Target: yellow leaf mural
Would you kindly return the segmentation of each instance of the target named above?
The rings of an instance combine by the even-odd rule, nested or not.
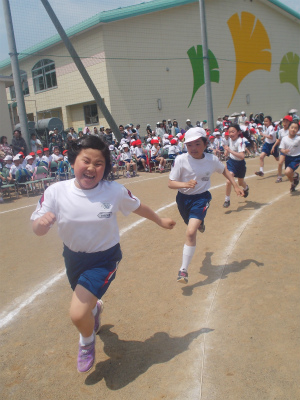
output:
[[[272,55],[270,51],[271,47],[268,35],[263,25],[253,14],[246,12],[241,12],[241,21],[237,13],[232,16],[227,22],[231,33],[234,45],[236,58],[236,74],[234,90],[228,107],[229,107],[242,80],[250,73],[256,70],[271,70],[271,65]]]

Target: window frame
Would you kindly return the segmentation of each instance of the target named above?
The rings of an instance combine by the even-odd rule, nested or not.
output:
[[[47,59],[42,59],[35,64],[31,70],[34,90],[35,93],[38,93],[57,88],[57,81],[55,63],[53,60]]]
[[[98,108],[97,103],[90,103],[92,104],[87,104],[83,105],[83,110],[85,126],[90,126],[99,124],[99,112]],[[87,121],[86,109],[88,106],[90,110],[90,115],[89,119],[97,117],[96,118],[96,120],[88,122]],[[91,111],[92,111],[92,107],[96,107],[95,108],[97,112],[95,115],[91,115],[93,114]]]

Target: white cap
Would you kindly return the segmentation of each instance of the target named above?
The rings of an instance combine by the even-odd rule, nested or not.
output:
[[[123,150],[125,148],[129,148],[128,144],[126,143],[125,142],[122,146]]]
[[[4,159],[4,161],[13,160],[13,157],[10,155],[6,155]]]
[[[245,111],[241,111],[241,114],[245,114]]]
[[[148,143],[151,142],[152,139],[151,138],[147,138],[147,141]]]
[[[166,133],[165,135],[164,133],[164,138],[168,139],[169,135]]]
[[[186,122],[191,122],[191,120],[189,119],[187,119]]]
[[[161,124],[159,123],[161,122],[157,122],[157,125]]]
[[[206,139],[206,133],[204,129],[199,127],[195,127],[188,130],[185,134],[185,143],[188,143],[196,140],[202,137],[204,138],[205,137]]]
[[[18,154],[13,157],[13,161],[20,160],[21,156],[22,155]]]
[[[34,158],[30,155],[27,155],[25,158],[25,160],[33,159]]]
[[[109,150],[114,150],[114,145],[109,145]]]

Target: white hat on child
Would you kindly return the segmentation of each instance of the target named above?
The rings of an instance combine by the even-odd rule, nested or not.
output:
[[[10,155],[6,155],[4,159],[4,161],[13,160],[13,157]]]
[[[13,161],[20,160],[21,155],[19,154],[18,154],[13,157]]]
[[[129,148],[128,144],[126,143],[125,142],[122,146],[123,150],[125,148]]]
[[[199,127],[194,127],[196,128],[190,128],[185,134],[185,143],[188,143],[196,140],[202,137],[204,138],[205,137],[206,139],[206,133],[204,129]]]
[[[25,160],[33,159],[34,158],[30,155],[27,155],[25,158]]]

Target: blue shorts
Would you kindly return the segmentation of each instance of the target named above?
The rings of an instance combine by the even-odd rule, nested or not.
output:
[[[296,156],[290,156],[286,155],[285,160],[285,168],[289,167],[290,168],[294,171],[299,167],[300,161],[300,155]]]
[[[208,191],[202,193],[193,195],[187,195],[180,192],[177,193],[176,200],[179,212],[185,223],[188,224],[190,218],[195,218],[199,220],[204,221],[204,219],[212,197],[210,192]]]
[[[246,174],[246,165],[245,160],[239,160],[241,161],[235,160],[234,160],[231,158],[230,157],[227,161],[227,169],[231,172],[233,172],[234,176],[238,178],[244,178]]]
[[[169,156],[168,154],[168,159],[170,159],[174,160],[176,157],[176,155],[174,154],[170,154]]]
[[[273,154],[271,154],[272,146],[273,148],[274,143],[268,144],[270,143],[264,143],[262,149],[261,148],[261,153],[265,153],[268,156],[272,155],[276,158],[279,157],[278,146],[275,147]]]
[[[78,284],[84,287],[99,299],[104,295],[110,284],[115,278],[116,272],[118,265],[122,258],[122,254],[119,242],[118,244],[107,250],[93,253],[77,252],[71,251],[65,244],[64,247],[63,254],[65,261],[67,277],[68,277],[72,290],[74,290]]]
[[[137,158],[138,162],[141,158],[142,159],[146,160],[146,156],[144,155],[140,155],[142,156],[138,156]]]
[[[154,162],[159,162],[159,160],[155,159],[159,156],[153,156],[155,157],[151,157],[151,161]]]
[[[249,141],[245,141],[245,146],[248,147],[246,148],[251,147],[251,143]]]

